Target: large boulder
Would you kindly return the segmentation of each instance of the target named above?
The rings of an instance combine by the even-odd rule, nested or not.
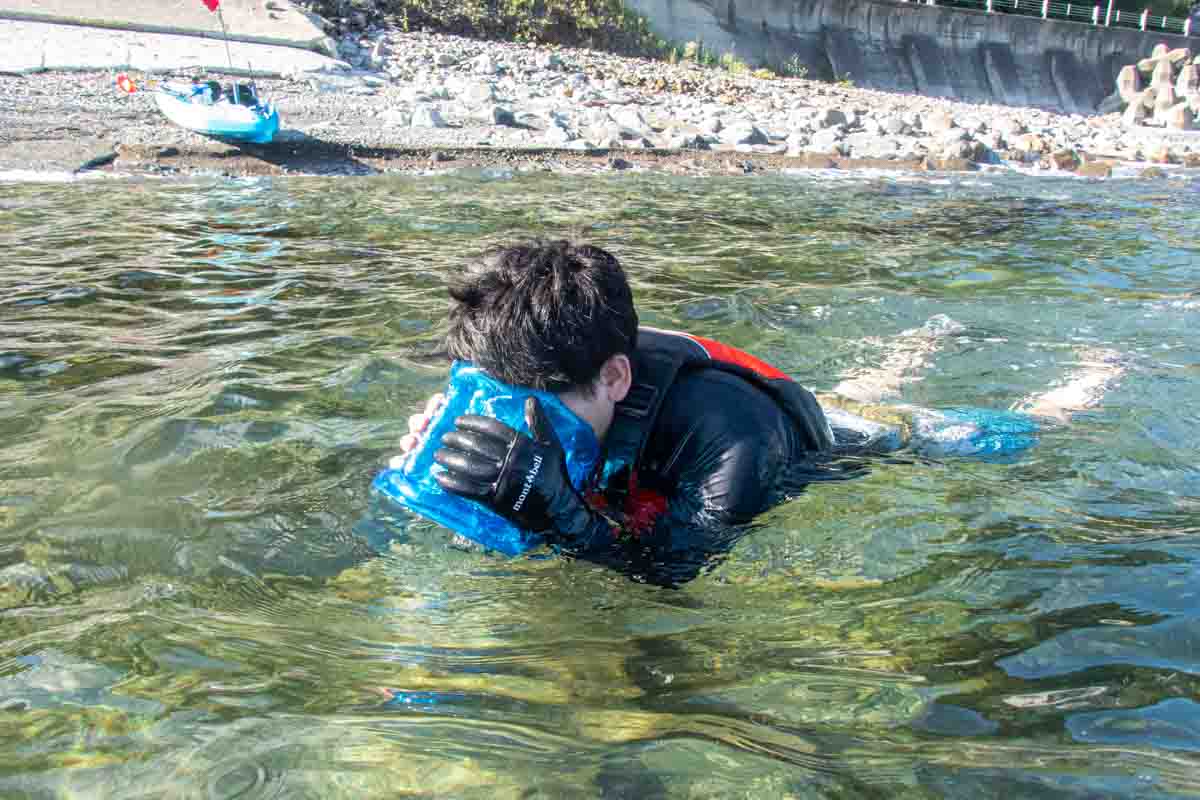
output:
[[[1097,112],[1102,115],[1120,112],[1124,109],[1129,101],[1121,97],[1118,93],[1115,92],[1108,96],[1101,101],[1097,108]]]
[[[1178,96],[1187,96],[1197,91],[1200,87],[1200,69],[1194,64],[1189,63],[1181,67],[1180,71],[1175,84],[1175,89]]]
[[[509,109],[501,105],[489,103],[484,105],[477,109],[473,110],[472,117],[480,120],[489,125],[502,126],[517,126],[517,121],[513,112]]]
[[[975,143],[967,140],[958,139],[938,142],[932,151],[938,155],[938,157],[944,160],[951,159],[973,159],[975,151]]]
[[[721,131],[718,135],[722,143],[734,145],[764,145],[769,144],[769,138],[755,125],[748,121],[739,121],[733,123]]]
[[[1016,136],[1011,141],[1011,148],[1024,153],[1039,154],[1046,152],[1048,149],[1046,142],[1042,137],[1036,134],[1029,133]]]
[[[1145,119],[1148,113],[1145,105],[1141,102],[1131,102],[1123,113],[1122,118],[1122,122],[1128,126],[1135,126],[1141,124]]]
[[[923,117],[922,124],[922,130],[931,135],[935,136],[956,127],[955,119],[948,113],[944,111],[935,111]]]
[[[823,129],[813,134],[807,148],[808,152],[812,152],[830,155],[835,154],[840,155],[844,154],[844,146],[842,142],[842,132],[840,126]]]
[[[1150,144],[1145,148],[1146,159],[1154,163],[1165,164],[1171,163],[1172,159],[1172,154],[1169,146],[1166,142],[1158,141]]]
[[[1169,129],[1178,130],[1193,130],[1195,126],[1195,114],[1190,110],[1188,101],[1182,101],[1174,105],[1163,113],[1163,121]]]
[[[1161,59],[1156,62],[1151,79],[1150,86],[1156,89],[1174,84],[1174,73],[1172,63],[1166,59]]]
[[[861,132],[848,135],[843,143],[849,148],[851,155],[856,158],[863,158],[884,159],[894,157],[897,149],[896,141],[889,137],[882,137],[876,134],[867,132]]]
[[[498,70],[497,64],[491,56],[485,53],[475,58],[471,63],[471,68],[475,73],[488,76],[496,74]]]
[[[473,106],[483,104],[495,99],[495,90],[492,84],[484,81],[467,81],[460,85],[457,92],[459,100]]]
[[[1048,157],[1049,164],[1054,168],[1059,170],[1072,171],[1076,170],[1081,165],[1082,160],[1077,152],[1072,149],[1062,149],[1051,153]]]
[[[551,124],[547,127],[543,134],[542,138],[545,143],[552,146],[562,146],[577,138],[576,134],[558,120],[552,120]]]
[[[847,121],[846,116],[841,110],[826,108],[818,110],[813,116],[812,121],[813,125],[819,129],[825,129],[837,126],[845,125]]]
[[[709,149],[709,144],[700,130],[695,126],[683,124],[669,126],[664,130],[662,138],[665,147],[672,149],[688,149],[705,150]]]
[[[791,133],[787,138],[788,156],[797,156],[807,151],[811,138],[809,131],[797,130]]]
[[[1022,121],[1015,117],[1004,116],[993,120],[992,129],[1003,136],[1007,140],[1011,140],[1027,131],[1026,127]]]
[[[890,115],[880,120],[880,125],[885,133],[896,136],[900,136],[907,135],[910,131],[910,126],[900,115]]]
[[[392,107],[388,107],[377,113],[376,117],[382,124],[396,126],[409,127],[411,120],[411,113],[403,108]]]
[[[651,127],[638,108],[630,106],[624,106],[611,114],[613,120],[626,134],[634,137],[639,136],[644,136],[652,132]]]
[[[597,125],[587,128],[581,132],[586,139],[594,144],[597,149],[616,149],[624,146],[618,129],[614,126]]]
[[[724,124],[720,116],[712,115],[702,118],[698,124],[700,131],[707,136],[711,136],[715,137],[723,128]]]
[[[410,127],[445,128],[449,125],[442,116],[439,110],[431,105],[425,104],[416,104],[413,109],[410,123]]]
[[[1178,101],[1174,88],[1168,85],[1157,90],[1154,111],[1154,119],[1156,122],[1165,123],[1168,112],[1175,106]]]
[[[1121,69],[1117,79],[1117,93],[1126,103],[1131,102],[1134,97],[1141,92],[1143,87],[1142,83],[1141,74],[1135,66],[1131,65],[1127,65]]]
[[[926,153],[925,141],[914,136],[897,136],[892,138],[896,144],[896,158],[903,160],[912,160],[924,156]]]
[[[1076,172],[1082,177],[1101,178],[1110,178],[1112,174],[1112,165],[1104,162],[1095,161],[1082,164],[1078,168]]]

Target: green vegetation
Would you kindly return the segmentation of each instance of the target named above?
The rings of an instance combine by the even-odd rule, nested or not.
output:
[[[652,32],[645,18],[627,8],[623,0],[301,0],[302,4],[345,29],[358,29],[369,23],[389,23],[406,30],[426,30],[500,40],[525,41],[600,49],[621,54],[667,59],[672,61],[691,60],[705,66],[721,65],[735,74],[747,71],[745,63],[731,54],[718,55],[700,44],[694,53],[685,52],[686,48],[664,40]],[[1152,14],[1185,17],[1193,0],[1115,0],[1113,8],[1137,14],[1148,7]],[[803,78],[807,71],[798,62],[782,68],[783,74]]]
[[[672,46],[670,50],[672,62],[679,61],[692,61],[702,66],[715,67],[719,62],[719,58],[715,52],[704,45],[703,41],[692,41],[682,45]],[[674,58],[674,54],[679,52],[679,59]]]
[[[810,69],[795,54],[777,70],[752,67],[733,52],[718,52],[702,41],[670,42],[654,34],[645,18],[628,8],[622,0],[301,0],[308,8],[335,23],[343,31],[359,30],[371,24],[389,24],[406,31],[431,31],[486,39],[584,47],[665,61],[674,64],[690,62],[703,67],[720,69],[732,75],[771,79],[779,77],[806,78]],[[836,76],[834,82],[842,86],[854,86],[849,75]]]
[[[1188,15],[1192,0],[1117,0],[1113,6],[1123,12],[1134,12],[1139,13],[1148,7],[1152,14],[1172,16],[1182,18]]]
[[[392,24],[406,31],[426,30],[489,39],[584,47],[678,63],[691,62],[704,67],[719,68],[733,75],[750,75],[766,79],[778,77],[775,72],[764,68],[754,69],[733,52],[718,53],[703,42],[672,43],[654,34],[645,18],[626,7],[622,0],[308,0],[308,8],[345,28],[352,29],[375,23]],[[791,75],[802,76],[808,72],[797,62]]]
[[[805,78],[809,71],[808,66],[802,63],[798,54],[794,54],[788,61],[784,63],[782,70],[785,75],[798,78]]]
[[[354,28],[373,23],[388,23],[407,31],[425,30],[490,39],[584,47],[678,63],[691,62],[704,67],[720,68],[734,75],[749,75],[769,79],[778,76],[769,69],[754,69],[732,52],[719,53],[702,42],[672,43],[653,34],[645,18],[627,8],[621,0],[308,0],[308,8],[345,28]],[[788,75],[803,77],[808,71],[797,62]]]
[[[746,63],[738,58],[732,53],[726,53],[722,55],[720,62],[721,67],[732,74],[738,75],[746,73],[749,69]]]
[[[427,30],[489,39],[589,47],[623,54],[663,58],[672,50],[671,44],[657,36],[651,31],[645,18],[628,9],[621,0],[308,0],[307,7],[345,28],[354,29],[368,23],[389,23],[406,30]]]

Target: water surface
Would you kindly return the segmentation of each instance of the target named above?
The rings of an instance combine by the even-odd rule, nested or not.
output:
[[[1200,425],[1197,183],[983,177],[720,178],[517,176],[497,172],[446,177],[9,184],[0,193],[0,756],[0,796],[17,798],[766,797],[1200,797]],[[551,558],[509,560],[453,547],[444,530],[417,522],[401,537],[367,491],[414,411],[446,375],[438,353],[449,278],[482,247],[527,235],[580,237],[615,250],[629,269],[644,322],[720,338],[768,359],[823,392],[850,371],[883,363],[899,335],[942,313],[966,326],[901,393],[907,403],[1001,407],[1060,382],[1096,349],[1124,353],[1130,371],[1104,401],[1012,463],[904,458],[875,463],[861,480],[818,486],[768,513],[724,562],[680,589],[656,588],[594,565]]]

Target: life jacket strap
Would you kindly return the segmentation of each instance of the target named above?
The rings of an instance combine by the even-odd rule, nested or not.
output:
[[[662,389],[654,385],[645,383],[633,383],[626,396],[616,407],[617,414],[636,419],[644,419],[650,416],[657,407]]]
[[[625,398],[616,405],[613,423],[606,436],[602,473],[598,477],[613,507],[621,508],[630,491],[630,479],[641,466],[645,448],[666,396],[680,374],[696,369],[714,368],[740,376],[769,395],[790,416],[812,452],[828,452],[832,446],[832,432],[818,403],[811,393],[773,366],[731,346],[687,334],[642,327],[639,331],[638,347],[632,358],[634,382]]]

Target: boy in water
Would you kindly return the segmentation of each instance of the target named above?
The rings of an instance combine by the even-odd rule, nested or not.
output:
[[[444,489],[480,502],[524,530],[542,533],[566,552],[630,570],[654,583],[675,584],[693,578],[715,555],[727,552],[752,518],[813,482],[846,476],[833,459],[835,455],[905,446],[903,436],[880,437],[881,427],[834,407],[845,399],[864,405],[884,401],[959,327],[947,318],[935,318],[926,328],[905,335],[881,369],[849,377],[836,387],[843,400],[819,400],[778,370],[734,348],[694,336],[639,327],[631,290],[617,258],[597,247],[559,241],[508,246],[470,264],[453,288],[447,347],[452,358],[470,361],[505,383],[553,392],[594,431],[607,450],[606,485],[585,497],[568,479],[563,450],[536,399],[525,407],[530,436],[486,416],[459,416],[434,458],[445,469],[435,477]],[[1104,363],[1057,391],[1025,401],[1022,411],[1065,420],[1071,410],[1091,406],[1121,370]],[[413,415],[400,449],[412,450],[440,398],[435,396],[422,414]]]

